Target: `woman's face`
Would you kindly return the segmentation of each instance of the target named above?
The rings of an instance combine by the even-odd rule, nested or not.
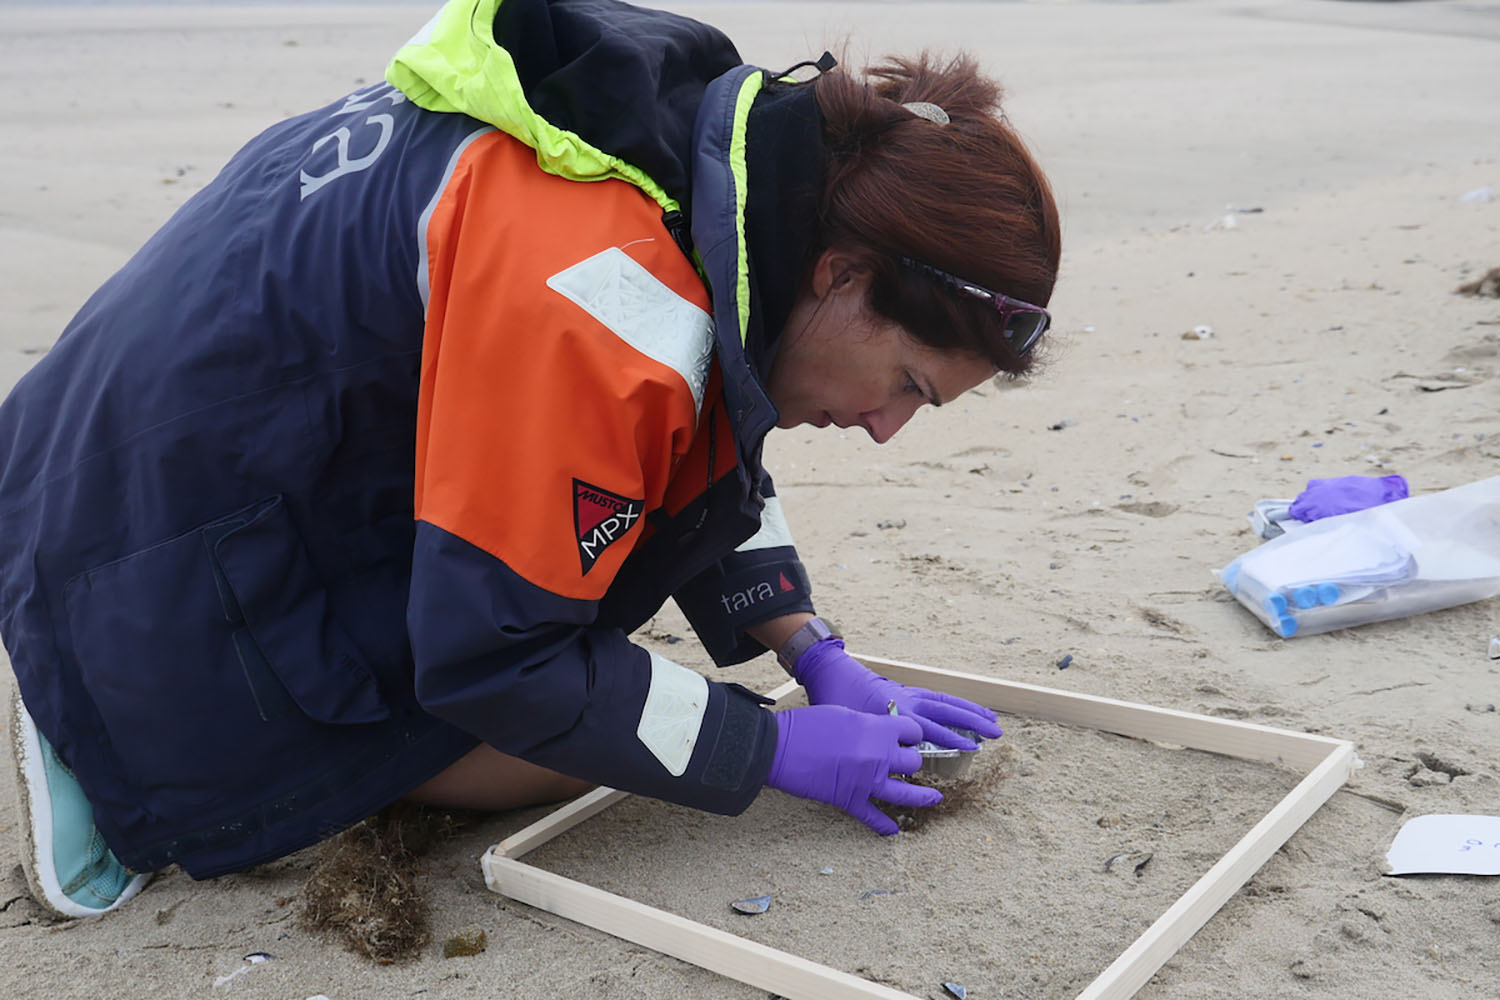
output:
[[[793,307],[770,373],[767,390],[780,413],[779,427],[811,426],[863,427],[875,442],[884,444],[925,404],[943,405],[995,375],[996,368],[985,358],[937,351],[907,336],[901,326],[877,316],[864,307],[869,273],[852,269],[853,261],[836,251],[827,251],[817,262],[810,287]]]

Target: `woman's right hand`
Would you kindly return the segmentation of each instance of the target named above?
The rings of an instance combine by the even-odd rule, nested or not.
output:
[[[943,796],[935,789],[914,785],[891,777],[895,774],[912,774],[921,768],[921,755],[910,745],[922,741],[922,729],[913,718],[867,714],[831,704],[790,709],[777,713],[779,739],[767,785],[793,795],[834,805],[855,817],[876,832],[887,836],[898,832],[898,825],[870,802],[871,798],[897,805],[919,807],[935,805]]]

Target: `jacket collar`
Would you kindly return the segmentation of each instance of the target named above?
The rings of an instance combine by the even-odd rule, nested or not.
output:
[[[767,379],[786,321],[811,265],[823,177],[822,152],[822,117],[811,86],[772,83],[764,86],[752,105],[747,127],[747,195],[745,222],[752,304],[746,342],[748,361],[764,383]]]
[[[796,296],[812,242],[816,201],[821,182],[821,121],[811,87],[767,83],[767,72],[743,65],[719,77],[706,89],[694,134],[692,237],[711,291],[718,349],[724,375],[725,395],[739,450],[756,467],[764,438],[779,416],[764,387],[783,324]]]

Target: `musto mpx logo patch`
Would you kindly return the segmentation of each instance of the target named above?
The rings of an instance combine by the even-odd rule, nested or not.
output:
[[[574,478],[573,482],[575,530],[583,574],[587,574],[605,549],[627,533],[643,512],[644,501],[628,498]]]

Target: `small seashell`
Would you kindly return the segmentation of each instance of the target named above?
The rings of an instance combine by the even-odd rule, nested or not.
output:
[[[1117,863],[1124,862],[1120,866],[1120,871],[1130,870],[1138,878],[1142,876],[1142,872],[1154,856],[1152,852],[1143,852],[1134,851],[1118,854],[1108,859],[1104,865],[1104,872],[1110,873]]]
[[[964,986],[956,983],[944,982],[942,985],[944,990],[951,996],[959,1000],[966,1000],[967,996],[967,991]]]
[[[1488,657],[1491,659],[1500,659],[1500,636],[1492,636],[1489,641],[1488,650]]]
[[[752,915],[766,912],[771,904],[771,896],[766,895],[736,900],[731,903],[731,907],[737,912]]]
[[[821,868],[819,874],[824,875],[830,875],[834,874],[835,870],[832,866],[826,866]]]
[[[263,952],[256,952],[244,955],[242,961],[246,963],[226,975],[217,977],[213,984],[215,988],[223,987],[243,974],[247,973],[256,965],[271,961],[274,956]]]

